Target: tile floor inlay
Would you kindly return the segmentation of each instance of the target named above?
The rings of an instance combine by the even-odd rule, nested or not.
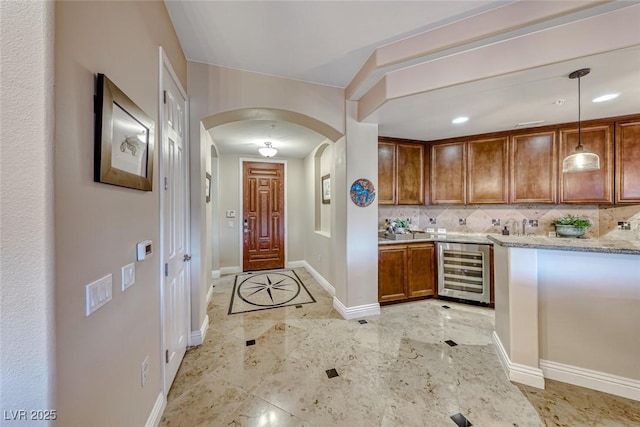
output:
[[[445,309],[450,309],[450,306],[444,305],[441,307]]]
[[[247,340],[246,342],[246,346],[252,346],[256,344],[256,340],[254,339],[250,340]]]
[[[234,286],[235,275],[225,275],[217,279],[207,311],[211,323],[202,345],[188,349],[168,395],[160,427],[237,427],[241,426],[314,427],[456,427],[451,414],[462,414],[477,427],[584,427],[640,427],[640,402],[627,399],[551,380],[545,380],[546,390],[541,390],[510,382],[504,373],[491,338],[494,328],[494,311],[488,308],[449,302],[450,310],[443,310],[443,300],[429,299],[380,307],[380,315],[362,317],[368,324],[343,319],[333,306],[333,297],[303,268],[295,268],[296,274],[316,299],[316,303],[275,309],[228,315],[229,303]],[[326,370],[334,368],[339,375],[329,380]],[[457,346],[442,345],[445,340],[455,340]],[[253,339],[257,345],[246,347],[246,341]]]
[[[234,288],[231,297],[228,314],[236,314],[287,306],[307,304],[317,302],[293,270],[278,270],[265,272],[237,274],[235,278]]]
[[[339,376],[339,375],[336,369],[334,368],[330,369],[325,371],[328,377],[329,378],[333,378]]]
[[[455,341],[451,340],[446,340],[445,343],[449,345],[451,347],[457,346],[458,345]]]
[[[366,320],[362,319],[358,321],[360,324],[367,324],[368,322]]]
[[[460,413],[458,413],[450,417],[458,426],[459,427],[469,427],[473,426],[466,418],[465,416]]]

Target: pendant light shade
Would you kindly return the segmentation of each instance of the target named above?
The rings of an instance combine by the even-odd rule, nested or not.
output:
[[[589,67],[572,72],[569,76],[570,79],[578,79],[578,144],[575,148],[574,153],[566,157],[563,161],[562,166],[563,166],[562,173],[570,173],[592,171],[600,169],[600,160],[598,154],[587,152],[582,144],[581,133],[581,92],[580,79],[590,73]]]
[[[258,149],[259,153],[263,156],[269,158],[267,157],[272,157],[276,155],[278,150],[272,147],[272,143],[270,142],[265,142],[265,147],[262,147]]]

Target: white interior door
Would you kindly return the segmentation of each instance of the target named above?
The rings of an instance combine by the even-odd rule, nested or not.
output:
[[[163,95],[161,123],[162,127],[161,156],[162,167],[161,192],[163,263],[163,333],[164,351],[163,358],[165,363],[164,376],[165,394],[169,390],[186,350],[189,331],[190,304],[189,297],[189,270],[188,239],[189,233],[188,168],[188,157],[186,131],[186,97],[176,81],[175,76],[166,57],[163,63],[162,83]]]

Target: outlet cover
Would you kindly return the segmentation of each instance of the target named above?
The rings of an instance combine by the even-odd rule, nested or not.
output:
[[[110,301],[112,298],[112,275],[110,274],[85,286],[86,306],[86,315],[87,317]]]
[[[149,376],[149,356],[146,356],[141,365],[141,385],[144,386],[148,380]]]
[[[123,291],[135,283],[135,265],[136,264],[132,263],[122,267],[122,273],[121,271],[122,276],[121,281],[121,290]]]

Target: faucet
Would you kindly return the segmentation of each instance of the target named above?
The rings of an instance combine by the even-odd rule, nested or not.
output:
[[[526,234],[526,230],[525,232],[527,221],[526,217],[524,220],[523,218],[522,225],[522,236],[525,236]]]

